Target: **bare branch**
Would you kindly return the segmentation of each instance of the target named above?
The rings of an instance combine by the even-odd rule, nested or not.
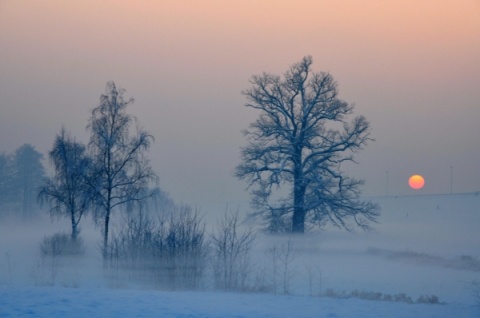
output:
[[[133,99],[124,99],[124,89],[117,89],[113,82],[108,82],[106,89],[106,93],[100,97],[100,105],[93,109],[90,122],[87,128],[91,133],[89,148],[93,162],[93,167],[89,180],[90,187],[99,214],[103,221],[104,227],[104,257],[108,243],[108,229],[111,212],[118,206],[140,203],[153,194],[148,190],[149,184],[157,178],[144,156],[144,152],[148,150],[154,137],[144,130],[137,127],[137,133],[134,137],[130,135],[131,123],[136,122],[136,118],[126,113],[126,109],[129,104],[133,103]]]
[[[259,117],[244,133],[250,143],[242,150],[242,163],[237,166],[235,175],[240,179],[246,180],[252,195],[252,207],[256,208],[255,215],[279,224],[286,224],[285,219],[287,215],[291,218],[291,231],[304,232],[306,221],[322,226],[327,219],[340,227],[348,228],[346,220],[350,218],[359,226],[366,228],[366,221],[374,221],[378,213],[377,205],[359,200],[359,188],[363,182],[347,178],[340,169],[340,165],[345,162],[354,162],[354,153],[362,149],[371,140],[369,122],[361,115],[348,122],[348,116],[353,113],[354,106],[338,99],[337,84],[329,73],[316,73],[311,70],[312,58],[308,56],[289,68],[282,77],[266,73],[252,77],[250,82],[252,86],[241,93],[247,97],[246,107],[253,108],[259,111]],[[290,191],[288,196],[273,195],[275,191],[285,194],[285,187]]]

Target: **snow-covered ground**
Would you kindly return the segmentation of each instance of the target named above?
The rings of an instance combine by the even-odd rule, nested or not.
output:
[[[203,292],[172,292],[139,290],[50,288],[19,288],[9,289],[1,288],[0,293],[0,317],[187,317],[191,318],[200,317],[312,317],[324,318],[347,317],[381,317],[398,318],[419,317],[426,318],[479,317],[479,309],[473,306],[453,304],[445,305],[425,305],[383,302],[352,299],[339,299],[298,296],[287,296],[259,294]]]
[[[473,282],[480,282],[480,230],[480,195],[424,196],[376,198],[382,208],[382,216],[374,231],[367,233],[360,232],[350,233],[333,229],[290,239],[295,246],[296,256],[291,265],[292,271],[290,295],[274,295],[270,293],[239,293],[214,291],[207,282],[202,291],[163,291],[131,281],[106,279],[102,272],[101,260],[98,250],[99,230],[88,226],[88,221],[84,222],[82,235],[88,248],[86,255],[80,260],[64,260],[53,268],[41,260],[38,255],[39,242],[43,237],[68,228],[68,223],[37,221],[33,223],[0,220],[0,317],[84,317],[88,316],[99,317],[292,317],[480,317],[480,305]],[[326,297],[326,294],[349,295],[356,290],[362,292],[378,292],[389,295],[405,294],[414,300],[423,295],[436,295],[443,304],[410,304],[402,302],[365,300],[352,297]],[[265,250],[277,242],[285,242],[287,238],[259,236],[255,247],[253,260],[257,268],[265,259]],[[307,268],[315,270],[315,275],[309,277]],[[53,282],[53,287],[41,286]]]

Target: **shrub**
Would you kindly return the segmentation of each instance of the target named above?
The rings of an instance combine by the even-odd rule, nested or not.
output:
[[[132,278],[136,280],[145,280],[159,287],[174,289],[198,289],[204,275],[209,246],[206,238],[204,225],[198,211],[194,211],[189,207],[184,207],[179,211],[170,215],[169,219],[156,221],[142,212],[127,218],[121,230],[112,236],[107,252],[110,268],[128,270]]]
[[[57,233],[53,235],[45,237],[40,244],[40,251],[42,256],[49,256],[53,257],[57,256],[76,255],[80,255],[84,253],[84,249],[83,242],[80,238],[73,240],[69,234],[63,233]]]
[[[439,299],[437,296],[433,295],[422,295],[417,299],[416,303],[429,304],[440,304]]]
[[[325,296],[333,298],[350,298],[350,297],[367,300],[381,301],[400,302],[411,304],[417,303],[420,304],[445,304],[442,302],[440,302],[438,296],[432,295],[423,295],[418,298],[416,302],[413,301],[411,297],[403,293],[396,294],[392,295],[388,294],[383,294],[379,292],[366,291],[362,290],[355,290],[349,293],[345,292],[347,291],[338,292],[332,289],[327,289]]]

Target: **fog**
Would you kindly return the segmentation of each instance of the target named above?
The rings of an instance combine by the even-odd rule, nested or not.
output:
[[[386,197],[376,199],[381,205],[383,214],[370,232],[358,231],[348,232],[333,228],[311,232],[302,236],[274,236],[257,233],[250,255],[250,267],[245,279],[247,290],[283,294],[283,280],[278,278],[276,289],[272,290],[273,270],[271,252],[276,246],[280,256],[284,247],[290,242],[293,246],[292,259],[289,263],[288,293],[296,295],[312,295],[358,291],[379,292],[390,295],[406,294],[414,300],[422,295],[434,295],[445,303],[475,304],[476,300],[472,288],[472,283],[478,280],[480,269],[480,252],[478,248],[480,215],[478,211],[480,195],[459,195]],[[69,231],[69,223],[63,220],[52,220],[40,216],[27,221],[13,217],[0,219],[0,285],[11,287],[28,286],[54,286],[84,288],[122,288],[166,290],[183,290],[179,286],[173,287],[152,273],[129,269],[120,263],[106,268],[102,262],[100,228],[96,228],[89,217],[81,221],[81,235],[85,250],[83,254],[74,256],[41,257],[40,244],[44,238],[56,233]],[[197,289],[207,291],[216,290],[214,282],[215,254],[211,244],[204,271]],[[113,230],[118,232],[121,217],[116,217],[113,222]],[[216,228],[207,226],[207,235],[210,239]],[[242,232],[247,229],[243,225],[238,229]],[[265,290],[257,290],[258,286],[264,286]],[[281,267],[277,265],[280,278]]]
[[[301,295],[360,290],[409,295],[415,299],[422,295],[437,295],[442,302],[474,304],[477,300],[472,296],[472,281],[479,281],[480,167],[480,89],[480,3],[474,0],[442,1],[369,0],[365,1],[244,1],[233,3],[226,1],[90,1],[71,2],[54,0],[34,1],[0,0],[0,153],[13,153],[21,144],[29,143],[46,156],[63,124],[80,142],[89,142],[85,126],[108,81],[113,81],[136,101],[127,109],[156,140],[147,155],[160,180],[160,186],[177,204],[188,204],[203,215],[208,239],[214,233],[218,221],[225,211],[239,210],[243,222],[250,210],[246,184],[233,177],[235,167],[240,161],[240,150],[247,142],[242,132],[259,114],[246,106],[241,91],[250,87],[250,76],[267,72],[280,75],[307,54],[313,57],[313,70],[330,72],[339,84],[339,98],[355,105],[355,115],[364,115],[371,124],[373,141],[354,157],[356,162],[341,167],[350,175],[364,180],[363,197],[381,205],[381,216],[370,232],[340,230],[331,226],[296,237],[266,235],[258,230],[251,256],[249,287],[257,292],[262,288],[274,293],[283,293],[279,280],[272,290],[271,261],[268,251],[292,242],[296,252],[291,264],[290,294]],[[81,256],[42,257],[39,244],[47,237],[70,230],[68,220],[50,219],[46,211],[33,211],[33,219],[25,219],[0,210],[0,286],[43,286],[135,288],[172,290],[151,273],[141,277],[117,264],[117,270],[105,269],[100,250],[101,231],[88,215],[80,224],[85,251]],[[213,254],[208,254],[198,290],[214,290]],[[413,173],[425,176],[425,186],[419,190],[409,189],[407,180]],[[119,212],[112,219],[113,234],[120,230],[122,218]],[[48,160],[42,161],[51,175]],[[263,275],[268,282],[255,281]]]

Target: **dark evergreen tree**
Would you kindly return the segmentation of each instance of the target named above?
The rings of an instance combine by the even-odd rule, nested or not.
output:
[[[1,212],[5,213],[11,209],[15,200],[16,195],[13,186],[14,173],[13,172],[13,160],[12,156],[2,153],[0,156],[0,206]]]
[[[45,172],[41,160],[43,159],[43,155],[35,149],[35,147],[29,144],[24,144],[16,150],[13,156],[13,177],[10,185],[15,194],[12,199],[18,203],[18,205],[24,216],[31,214],[36,206],[36,200],[39,186],[41,186],[45,176]]]

